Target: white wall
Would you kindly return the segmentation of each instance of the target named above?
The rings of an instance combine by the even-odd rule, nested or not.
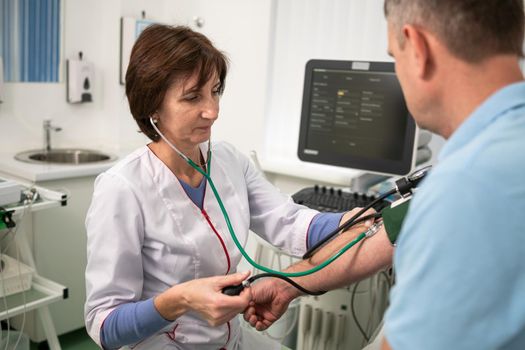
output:
[[[220,116],[214,127],[212,138],[226,140],[232,143],[246,154],[251,150],[261,150],[263,143],[263,133],[265,98],[268,69],[271,4],[270,0],[194,0],[186,2],[175,11],[177,19],[183,24],[191,24],[193,28],[198,29],[193,24],[193,17],[201,17],[205,23],[201,31],[211,39],[217,47],[226,53],[230,60],[230,69],[226,83],[226,90],[221,102]]]
[[[65,58],[77,57],[78,51],[83,51],[85,59],[95,63],[94,102],[80,105],[66,104],[64,83],[5,83],[4,103],[0,105],[0,151],[18,151],[42,146],[42,120],[50,118],[64,130],[53,135],[54,147],[80,146],[110,151],[129,150],[148,142],[139,132],[129,113],[123,86],[119,84],[119,24],[121,15],[139,17],[144,9],[149,19],[172,24],[188,24],[209,36],[219,48],[226,52],[231,61],[226,91],[222,100],[220,117],[214,128],[213,139],[228,140],[246,154],[253,149],[267,157],[275,157],[279,152],[293,155],[297,139],[303,68],[283,74],[277,64],[289,60],[296,47],[283,41],[282,33],[272,33],[273,23],[278,30],[287,32],[286,26],[300,37],[308,39],[310,30],[291,23],[291,19],[276,16],[276,9],[285,9],[295,3],[297,13],[317,4],[311,0],[300,2],[269,0],[111,0],[63,0],[64,7],[63,50]],[[318,16],[329,18],[335,2],[341,7],[336,13],[348,13],[349,20],[339,35],[336,28],[345,23],[339,15],[334,21],[325,22],[321,19],[312,24],[346,38],[343,54],[335,54],[340,47],[330,34],[322,45],[300,46],[302,54],[318,58],[365,59],[388,60],[386,53],[386,30],[381,7],[382,0],[371,0],[364,3],[356,1],[341,2],[332,0],[325,5]],[[275,128],[276,122],[291,114],[296,116],[295,122]],[[205,21],[201,30],[194,26],[193,18],[198,16]],[[290,90],[290,96],[283,102],[278,92]],[[432,145],[439,149],[444,140],[436,138]],[[283,170],[291,166],[287,159]],[[296,86],[292,92],[289,86]]]
[[[271,37],[271,55],[269,63],[269,75],[264,134],[265,138],[264,147],[261,157],[263,166],[268,171],[303,177],[315,181],[343,186],[348,186],[351,180],[364,172],[352,169],[324,165],[300,161],[297,155],[305,70],[306,62],[311,59],[382,61],[392,61],[387,52],[387,26],[383,8],[383,0],[288,0],[275,2],[275,14],[273,18],[274,31]]]
[[[141,11],[145,11],[148,19],[171,24],[192,24],[191,17],[199,15],[206,21],[202,31],[210,36],[219,48],[227,53],[232,62],[226,90],[223,100],[221,117],[214,130],[214,139],[226,139],[245,152],[262,147],[262,134],[263,110],[267,60],[270,1],[262,0],[247,1],[235,0],[214,1],[210,0],[189,1],[177,0],[89,0],[64,0],[63,50],[65,58],[77,58],[78,51],[82,51],[85,59],[93,62],[96,70],[94,85],[94,102],[78,105],[66,104],[66,88],[64,83],[5,83],[4,103],[0,105],[0,150],[13,152],[42,147],[42,121],[49,118],[64,130],[53,135],[54,147],[86,147],[111,151],[132,149],[145,143],[146,139],[140,134],[129,112],[123,86],[119,85],[119,46],[120,16],[140,17]]]
[[[327,1],[311,0],[289,0],[276,2],[275,31],[272,39],[272,64],[269,81],[271,90],[268,96],[268,111],[266,116],[265,135],[266,139],[265,152],[275,157],[279,155],[287,161],[299,162],[296,155],[299,134],[305,67],[308,60],[313,59],[392,61],[387,52],[387,27],[383,12],[383,0],[331,0]]]

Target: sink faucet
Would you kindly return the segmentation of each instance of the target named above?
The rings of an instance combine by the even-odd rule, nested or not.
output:
[[[53,131],[57,132],[62,130],[62,128],[51,125],[51,120],[44,120],[43,122],[44,136],[44,150],[48,152],[51,151],[51,131]]]

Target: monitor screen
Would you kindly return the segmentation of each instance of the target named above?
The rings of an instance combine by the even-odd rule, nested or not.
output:
[[[414,157],[416,128],[415,123],[407,109],[402,91],[394,70],[394,63],[386,62],[339,61],[329,60],[311,60],[306,64],[301,120],[298,155],[301,160],[305,161],[389,174],[402,175],[409,173],[412,167]]]

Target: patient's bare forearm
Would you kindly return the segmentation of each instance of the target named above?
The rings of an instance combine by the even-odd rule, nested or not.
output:
[[[377,234],[357,244],[346,252],[338,259],[328,266],[312,275],[296,278],[293,279],[307,289],[312,291],[329,290],[335,289],[352,283],[372,275],[392,264],[393,248],[383,228]],[[342,234],[322,248],[311,258],[290,266],[286,272],[303,271],[318,265],[336,253],[358,235],[362,230],[353,230],[350,232],[346,232]],[[299,291],[287,284],[283,284],[282,287],[291,298],[301,295]]]

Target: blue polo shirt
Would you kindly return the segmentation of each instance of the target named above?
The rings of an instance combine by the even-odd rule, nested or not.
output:
[[[385,316],[385,335],[393,350],[422,349],[525,349],[525,81],[504,87],[484,101],[452,135],[441,152],[438,164],[424,182],[413,199],[399,239],[394,259],[397,282],[391,293],[391,304]]]

